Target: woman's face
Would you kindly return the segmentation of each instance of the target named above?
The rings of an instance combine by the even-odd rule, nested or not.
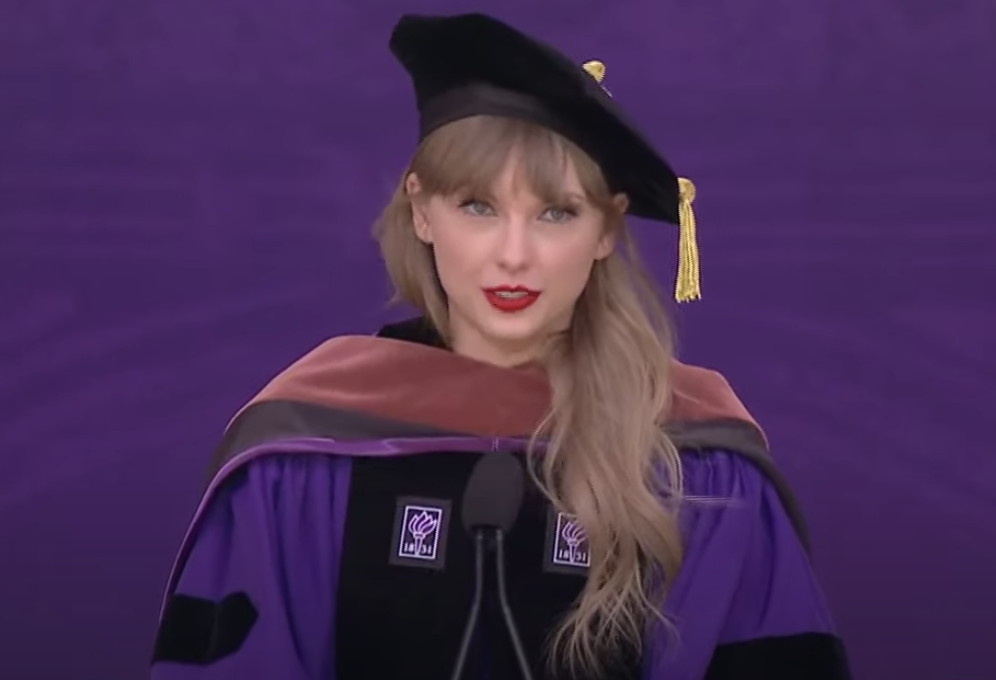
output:
[[[615,243],[605,228],[605,215],[587,200],[572,162],[564,163],[562,202],[553,205],[542,200],[520,179],[525,176],[514,153],[488,195],[423,196],[417,175],[411,174],[405,184],[412,201],[414,225],[418,238],[432,247],[439,278],[448,299],[450,332],[454,351],[487,362],[502,365],[516,365],[530,361],[551,334],[568,328],[575,304],[584,289],[595,261],[609,256]],[[624,208],[625,197],[616,197],[620,209]]]

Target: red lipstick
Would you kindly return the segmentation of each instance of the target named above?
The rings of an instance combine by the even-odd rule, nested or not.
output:
[[[506,285],[484,289],[483,291],[490,305],[499,311],[506,313],[513,313],[521,311],[531,306],[541,293],[522,286],[510,286]]]

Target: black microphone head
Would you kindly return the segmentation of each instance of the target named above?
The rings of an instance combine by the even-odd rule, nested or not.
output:
[[[465,528],[470,531],[482,528],[496,528],[507,534],[518,516],[523,500],[525,483],[522,465],[513,455],[506,453],[488,453],[483,456],[474,467],[465,490],[462,505],[462,518]]]

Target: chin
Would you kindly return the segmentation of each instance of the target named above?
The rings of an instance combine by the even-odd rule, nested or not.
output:
[[[509,314],[489,309],[484,318],[479,319],[479,326],[483,334],[494,340],[506,342],[521,343],[538,339],[543,336],[544,320],[540,315],[528,313],[532,310],[527,310],[513,314]]]
[[[477,317],[478,327],[481,333],[495,343],[508,344],[521,349],[533,343],[542,343],[550,333],[555,331],[558,325],[540,303],[516,313],[505,313],[492,308],[488,305]]]
[[[516,362],[524,362],[534,357],[535,353],[546,340],[551,332],[556,331],[560,325],[552,319],[549,308],[541,302],[517,313],[506,313],[496,310],[486,303],[480,305],[473,304],[463,309],[468,313],[460,314],[468,327],[473,328],[472,334],[477,337],[472,344],[485,353],[481,356],[494,356],[493,352],[514,357]],[[452,320],[456,310],[451,309]]]

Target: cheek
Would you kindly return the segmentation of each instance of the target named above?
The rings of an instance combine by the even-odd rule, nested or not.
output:
[[[480,246],[464,230],[450,229],[445,225],[437,222],[433,234],[433,249],[438,276],[447,294],[452,297],[458,296],[461,288],[474,283],[474,273],[478,268]]]
[[[580,296],[588,281],[595,261],[595,251],[590,243],[586,242],[575,247],[562,247],[550,253],[544,275],[548,288],[554,288],[557,292],[557,297],[565,301],[573,301]]]
[[[560,291],[562,296],[573,300],[580,296],[588,281],[594,263],[593,259],[582,258],[564,261],[558,268],[553,279]]]
[[[602,228],[598,223],[586,224],[576,240],[560,251],[561,266],[564,270],[565,278],[568,278],[577,285],[584,286],[596,261],[602,259],[611,252],[611,239],[604,238]]]

